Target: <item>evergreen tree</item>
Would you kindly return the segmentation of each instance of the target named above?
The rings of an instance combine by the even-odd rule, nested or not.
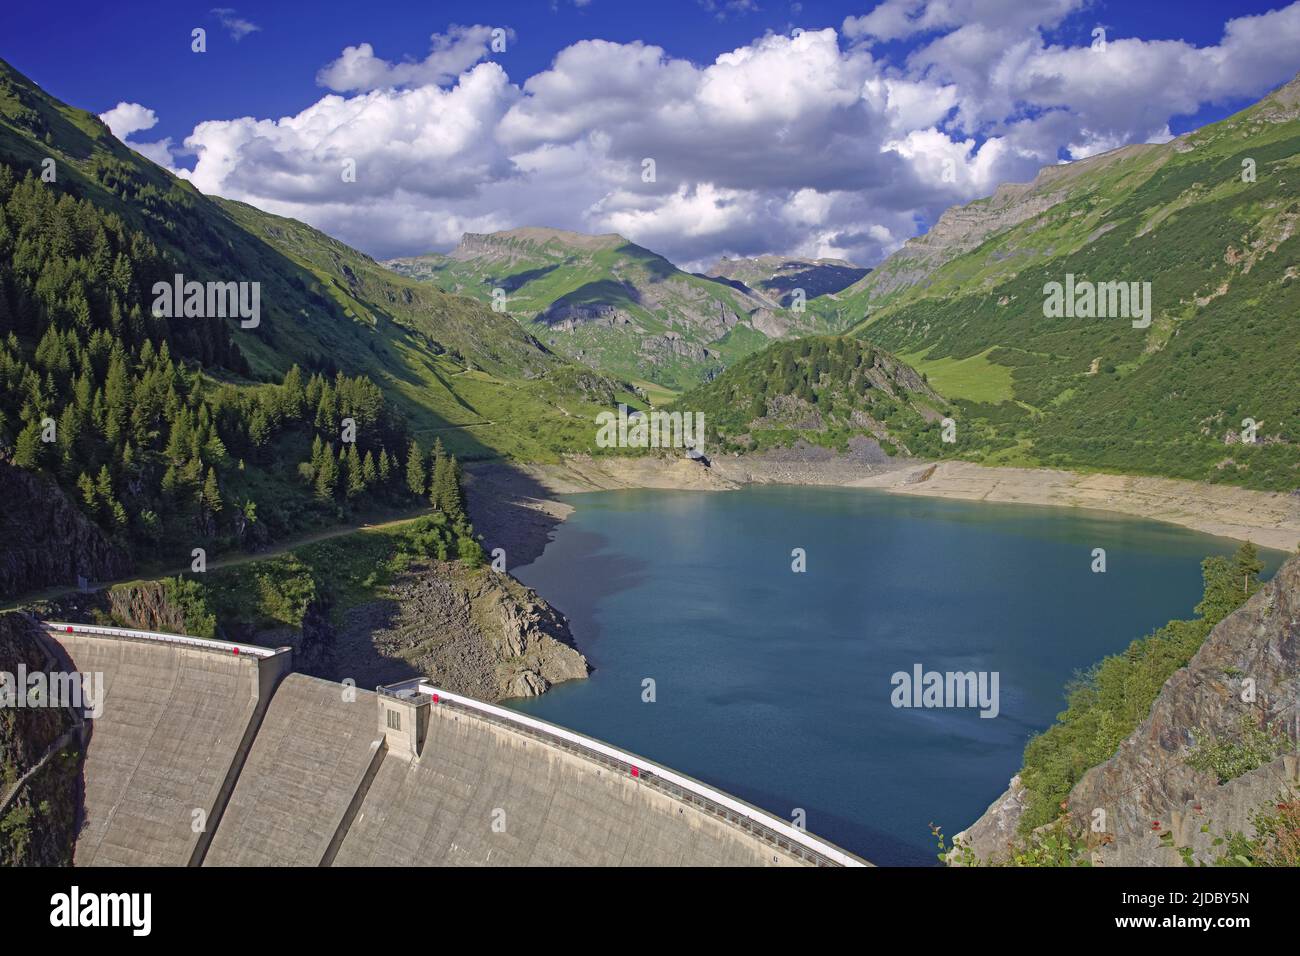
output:
[[[292,420],[300,418],[306,405],[306,396],[302,379],[302,372],[295,363],[285,375],[282,389],[284,415]]]
[[[1234,563],[1238,579],[1243,582],[1243,594],[1248,596],[1258,589],[1258,576],[1263,570],[1263,563],[1259,559],[1258,550],[1252,542],[1246,540],[1239,547],[1234,557]]]
[[[454,455],[446,458],[443,464],[438,496],[443,512],[454,520],[464,515],[464,505],[460,485],[460,467]]]
[[[202,503],[204,508],[213,515],[219,514],[222,510],[223,504],[216,476],[215,469],[210,467],[203,485],[202,494]]]
[[[90,511],[94,512],[96,503],[96,494],[94,484],[89,475],[83,471],[78,478],[76,484],[81,496],[82,504]]]
[[[249,440],[256,449],[263,449],[270,440],[270,426],[266,416],[260,408],[253,414],[249,424]]]
[[[406,474],[407,487],[411,494],[417,497],[424,497],[427,488],[428,481],[423,454],[417,441],[412,440],[409,447]]]
[[[20,467],[31,469],[39,468],[43,459],[44,444],[41,440],[41,427],[39,421],[34,420],[29,422],[21,431],[18,436],[13,460],[14,464]]]
[[[332,442],[325,445],[316,474],[315,493],[318,499],[324,501],[330,501],[334,499],[338,480],[338,468],[333,449]]]
[[[436,438],[431,455],[431,477],[429,493],[430,504],[436,509],[443,510],[446,481],[446,474],[447,460],[441,440]]]
[[[364,491],[366,486],[363,470],[363,465],[355,443],[349,443],[346,459],[346,494],[349,499],[354,499]]]
[[[1253,543],[1245,542],[1239,548],[1233,560],[1218,556],[1207,558],[1202,563],[1204,583],[1204,595],[1194,610],[1212,626],[1234,611],[1259,587],[1258,576],[1263,567]]]

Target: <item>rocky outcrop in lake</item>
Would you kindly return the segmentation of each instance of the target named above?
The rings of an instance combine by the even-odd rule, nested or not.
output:
[[[385,590],[384,598],[353,607],[344,614],[331,644],[333,679],[352,678],[361,687],[422,675],[449,690],[489,701],[539,695],[558,682],[586,677],[590,669],[584,656],[576,649],[566,619],[533,592],[508,575],[446,562],[437,562],[405,572]]]

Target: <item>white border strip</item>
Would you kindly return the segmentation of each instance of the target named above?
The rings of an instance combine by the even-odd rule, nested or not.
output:
[[[473,710],[481,711],[515,724],[519,724],[578,745],[631,766],[638,771],[644,770],[677,786],[743,816],[820,855],[848,867],[866,866],[863,861],[779,819],[699,782],[639,757],[564,728],[514,711],[441,689],[420,680],[418,687],[420,691],[441,700],[449,700]]]
[[[246,655],[258,658],[269,658],[279,654],[277,650],[256,645],[156,632],[61,622],[42,621],[41,626],[53,633],[70,633],[94,636],[118,637],[190,646],[213,651],[222,651],[236,655]]]

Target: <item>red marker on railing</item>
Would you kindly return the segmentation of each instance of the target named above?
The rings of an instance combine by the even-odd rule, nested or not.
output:
[[[639,769],[635,766],[631,766],[631,776],[635,777],[639,777]]]

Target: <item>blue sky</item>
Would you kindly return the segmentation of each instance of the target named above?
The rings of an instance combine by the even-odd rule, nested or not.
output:
[[[1300,69],[1300,56],[1277,48],[1278,29],[1298,22],[1285,4],[1258,2],[1087,3],[1083,0],[890,0],[873,13],[876,3],[674,0],[652,3],[613,0],[449,3],[280,2],[215,13],[210,3],[14,4],[6,10],[0,54],[61,99],[101,114],[124,102],[153,123],[120,135],[205,188],[303,218],[379,256],[448,247],[461,231],[534,224],[626,232],[682,262],[700,262],[720,253],[803,252],[877,259],[950,204],[987,194],[1000,180],[1029,178],[1039,166],[1134,141],[1167,138],[1237,110]],[[371,43],[367,64],[380,70],[430,54],[430,36],[477,24],[511,29],[506,51],[465,58],[479,89],[461,76],[328,88],[317,75],[350,47]],[[313,168],[353,154],[373,180],[348,194],[328,182],[304,183]],[[231,122],[301,116],[327,96],[376,102],[307,113],[322,135]],[[719,90],[734,81],[744,98],[773,101],[768,115],[755,108],[750,125],[708,112],[731,103]],[[716,67],[718,56],[743,49],[785,85],[765,90],[742,70]],[[1087,49],[1099,25],[1115,50],[1104,66],[1079,66],[1069,51]],[[783,167],[761,138],[781,129],[817,147],[791,150]],[[662,175],[655,190],[629,176],[658,146]],[[925,172],[954,148],[959,170],[954,183]],[[874,101],[823,106],[862,84],[877,85]],[[482,130],[459,151],[436,146],[468,123]],[[789,41],[795,27],[830,39],[815,50]],[[1225,22],[1266,14],[1273,20],[1242,20],[1244,38],[1225,43]],[[190,52],[190,30],[208,30],[207,54]],[[917,106],[928,97],[950,104],[942,116]],[[369,141],[343,144],[360,126],[370,126]],[[553,69],[559,56],[576,46],[568,71]],[[805,96],[780,105],[790,87],[804,86]],[[394,98],[424,88],[420,105]],[[1128,88],[1099,74],[1132,75]],[[527,84],[550,70],[550,88]],[[591,89],[568,103],[564,89]],[[596,38],[611,43],[593,51],[582,43]],[[445,41],[467,50],[472,36]],[[374,137],[395,137],[385,153]],[[602,72],[619,94],[602,91]],[[1012,82],[989,80],[1000,69]]]

